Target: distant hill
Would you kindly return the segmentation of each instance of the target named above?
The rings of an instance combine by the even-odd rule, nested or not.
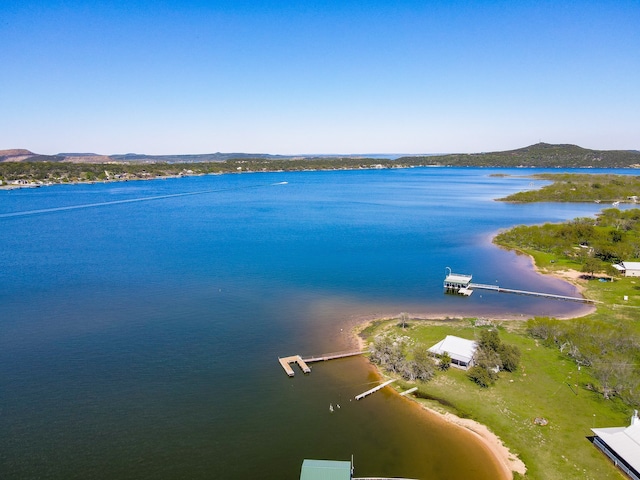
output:
[[[151,164],[155,163],[178,164],[203,163],[219,163],[233,161],[261,161],[266,163],[263,168],[272,163],[286,162],[278,168],[287,168],[293,165],[288,162],[305,161],[322,162],[332,161],[336,163],[366,158],[392,162],[394,166],[410,166],[429,165],[454,166],[517,167],[575,168],[640,168],[640,150],[592,150],[569,144],[555,144],[540,143],[515,150],[485,153],[405,156],[375,154],[359,155],[301,155],[295,156],[264,154],[234,153],[223,153],[172,155],[153,155],[130,153],[125,154],[103,155],[92,153],[60,153],[56,155],[40,155],[24,149],[0,150],[0,162],[40,162],[105,163]]]
[[[21,161],[27,158],[37,155],[28,150],[24,149],[11,149],[9,150],[0,150],[0,162],[5,161]]]
[[[640,152],[636,150],[592,150],[569,144],[555,144],[540,143],[514,150],[498,152],[467,154],[454,154],[434,156],[414,157],[402,157],[396,161],[420,158],[421,162],[425,165],[472,166],[505,167],[592,168],[619,168],[640,167]]]

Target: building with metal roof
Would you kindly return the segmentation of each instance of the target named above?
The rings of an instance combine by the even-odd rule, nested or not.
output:
[[[444,339],[439,342],[428,349],[429,352],[434,355],[441,355],[444,353],[448,353],[451,359],[451,363],[456,366],[466,369],[473,366],[473,357],[478,345],[475,341],[464,339],[456,336],[448,335]]]
[[[593,443],[609,457],[613,461],[616,466],[629,476],[632,480],[640,480],[640,420],[638,417],[638,411],[636,410],[631,420],[631,426],[625,427],[595,428],[591,429],[595,436]]]
[[[629,277],[631,276],[636,277],[640,276],[640,262],[634,262],[624,261],[619,264],[614,264],[613,267],[620,271],[623,275]]]

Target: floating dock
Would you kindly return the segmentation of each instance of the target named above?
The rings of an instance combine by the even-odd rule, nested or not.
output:
[[[355,397],[356,400],[359,400],[373,393],[396,381],[396,379],[392,379],[392,380],[387,381],[382,384],[375,387],[367,391],[360,394]]]
[[[304,373],[311,373],[311,368],[307,365],[310,363],[331,360],[360,355],[366,352],[362,351],[349,351],[347,352],[338,352],[303,358],[299,355],[284,357],[278,357],[279,362],[289,377],[293,377],[295,373],[290,364],[293,363],[297,363]]]

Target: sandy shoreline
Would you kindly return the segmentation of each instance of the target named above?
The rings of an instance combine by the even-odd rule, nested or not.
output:
[[[417,402],[427,414],[437,416],[450,424],[463,428],[472,433],[481,444],[490,451],[503,470],[505,479],[512,479],[514,472],[524,475],[527,469],[524,463],[514,454],[508,448],[497,435],[492,432],[487,426],[476,421],[459,417],[449,412],[441,412]],[[553,272],[543,272],[538,269],[532,257],[530,257],[533,268],[540,274],[553,276],[574,285],[582,295],[584,287],[578,282],[582,273],[572,270],[565,270]],[[398,315],[390,315],[388,316],[371,316],[358,318],[358,325],[354,330],[354,336],[360,350],[364,350],[366,346],[365,341],[359,333],[376,321],[390,320]],[[411,313],[411,319],[437,320],[445,318],[462,319],[458,316],[452,317],[442,312],[427,312],[418,314]],[[576,318],[590,314],[595,310],[595,305],[583,304],[573,314],[562,317],[563,319]],[[490,317],[492,320],[501,321],[515,320],[520,321],[529,320],[518,315],[499,315]],[[378,375],[383,376],[382,372],[374,365]],[[404,397],[414,401],[411,397]]]

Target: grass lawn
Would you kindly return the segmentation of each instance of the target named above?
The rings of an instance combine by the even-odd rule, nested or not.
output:
[[[487,426],[502,439],[507,446],[524,461],[528,469],[526,479],[617,479],[624,478],[613,465],[588,439],[591,427],[627,426],[633,410],[618,400],[604,400],[602,395],[589,390],[586,386],[593,382],[587,369],[578,370],[574,362],[563,356],[557,349],[546,347],[527,335],[522,322],[503,322],[499,326],[501,342],[516,345],[522,353],[520,366],[515,373],[502,372],[495,386],[484,389],[471,382],[464,371],[452,368],[445,372],[439,372],[435,379],[427,383],[397,382],[398,391],[418,385],[419,401],[436,410],[451,412],[459,416],[473,419]],[[406,335],[428,348],[449,334],[471,339],[477,338],[481,327],[474,327],[472,320],[413,320],[405,330],[400,328],[396,319],[370,326],[364,333],[370,336],[385,330]],[[546,426],[535,425],[533,421],[537,416],[549,420]]]

